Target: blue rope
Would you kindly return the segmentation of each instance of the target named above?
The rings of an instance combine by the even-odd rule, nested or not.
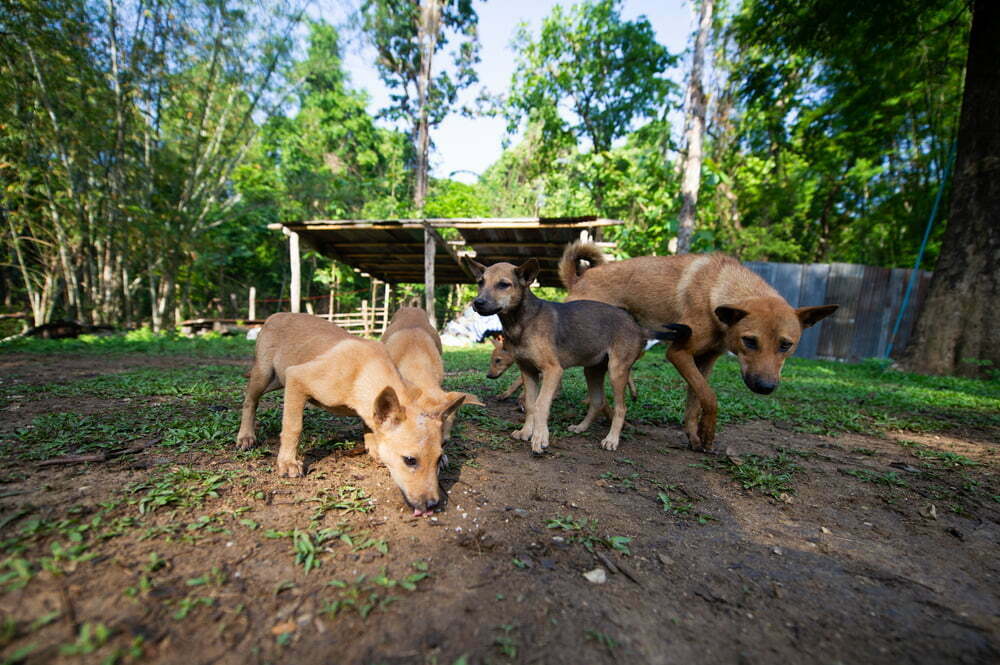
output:
[[[956,138],[951,146],[947,164],[929,217],[914,266],[909,279],[894,327],[884,354],[886,358],[890,357],[894,343],[903,319],[914,287],[919,276],[919,268],[922,262],[929,236],[938,211],[941,200],[955,161],[957,142]]]

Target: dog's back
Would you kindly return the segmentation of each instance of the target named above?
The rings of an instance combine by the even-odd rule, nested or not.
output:
[[[750,298],[780,298],[779,294],[761,278],[730,256],[717,253],[638,257],[616,262],[594,261],[593,256],[600,251],[594,244],[576,243],[567,247],[560,264],[560,274],[569,292],[566,301],[595,300],[623,308],[633,315],[644,326],[653,327],[669,322],[679,322],[705,330],[717,327],[712,314],[715,307]],[[580,269],[581,258],[587,261],[594,267]]]
[[[426,312],[422,309],[414,307],[403,307],[396,312],[381,339],[392,360],[404,378],[425,391],[432,390],[439,391],[444,375],[440,337],[436,331],[429,323]]]

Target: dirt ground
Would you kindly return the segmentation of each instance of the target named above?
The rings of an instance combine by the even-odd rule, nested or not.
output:
[[[804,435],[765,420],[723,428],[718,441],[725,454],[711,458],[686,449],[679,425],[631,427],[618,452],[600,450],[603,422],[586,435],[557,435],[549,454],[539,459],[507,434],[519,417],[516,404],[488,398],[485,413],[461,417],[443,483],[451,495],[445,510],[430,518],[412,518],[385,470],[354,449],[319,447],[307,454],[308,476],[281,480],[272,471],[277,438],[266,440],[263,454],[241,460],[226,451],[180,451],[155,445],[104,462],[42,466],[6,450],[0,477],[0,538],[6,546],[36,520],[100,521],[82,532],[64,524],[25,541],[21,553],[0,553],[7,561],[52,555],[19,589],[13,563],[0,571],[3,658],[39,663],[455,663],[1000,663],[1000,507],[997,442],[977,431],[955,436],[894,432],[885,437]],[[17,354],[0,357],[0,375],[24,384],[65,381],[140,367],[229,362],[179,358],[38,356]],[[7,404],[0,413],[0,438],[14,446],[13,432],[41,413],[123,409],[120,398],[33,396]],[[789,491],[772,496],[743,488],[727,470],[748,459],[780,453],[795,461]],[[190,507],[136,503],[163,476],[183,486],[181,468],[196,469],[215,490]],[[897,440],[964,456],[976,465],[927,467]],[[360,426],[344,419],[330,439],[359,441]],[[87,558],[57,552],[81,540],[89,545]],[[583,576],[600,567],[607,581],[595,584]],[[108,630],[81,637],[82,627],[99,623]],[[864,482],[864,478],[902,479],[897,482]],[[484,383],[485,396],[502,387]]]

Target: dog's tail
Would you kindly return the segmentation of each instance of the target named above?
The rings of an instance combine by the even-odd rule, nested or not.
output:
[[[559,276],[566,289],[570,290],[580,277],[588,268],[605,264],[607,260],[602,251],[593,243],[579,240],[567,245],[559,263]],[[581,265],[582,260],[590,264],[586,266]]]
[[[661,341],[682,342],[687,340],[692,336],[692,331],[689,326],[682,324],[668,324],[660,327],[664,330],[653,330],[648,332],[649,339],[655,339]]]

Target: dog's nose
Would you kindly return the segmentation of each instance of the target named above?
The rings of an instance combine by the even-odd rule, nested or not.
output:
[[[425,511],[431,511],[438,507],[441,502],[437,499],[428,499],[425,503]]]
[[[752,376],[747,382],[748,386],[755,393],[767,395],[773,393],[777,386],[777,381],[770,379],[756,376]]]
[[[480,298],[476,298],[473,302],[473,307],[478,313],[485,305],[485,301]]]

